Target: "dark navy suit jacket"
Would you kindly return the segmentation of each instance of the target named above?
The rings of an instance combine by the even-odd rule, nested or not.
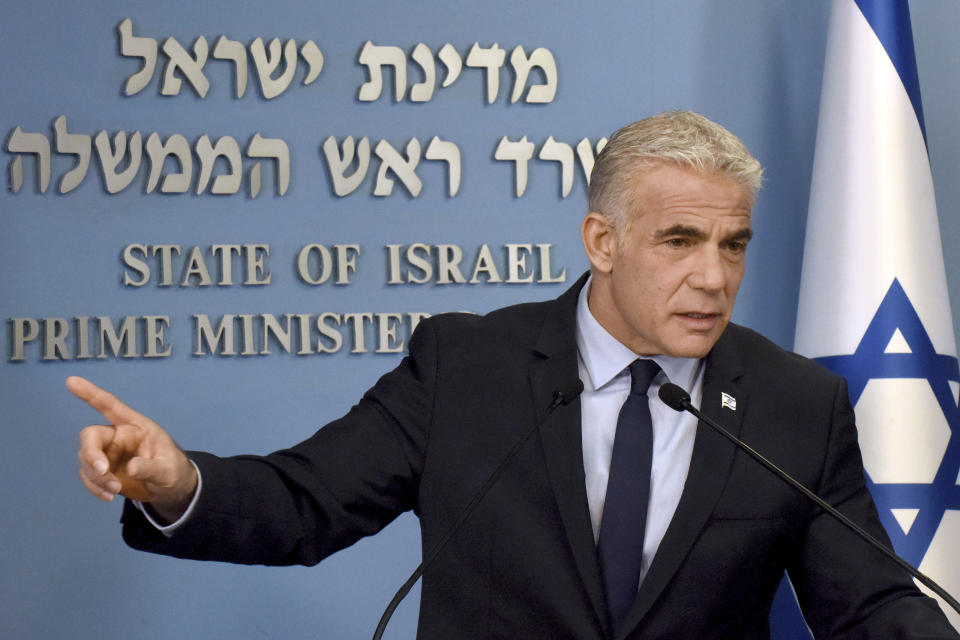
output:
[[[554,393],[578,377],[574,311],[583,279],[556,300],[510,307],[482,316],[451,314],[423,320],[411,340],[408,355],[396,369],[384,375],[350,412],[293,448],[263,457],[220,458],[196,451],[190,454],[203,475],[203,490],[193,517],[169,540],[154,530],[134,507],[125,509],[124,537],[131,546],[179,557],[275,565],[314,563],[380,529],[406,509],[420,517],[424,549],[430,550],[524,431],[545,413]],[[917,592],[908,576],[708,428],[700,426],[683,495],[619,637],[649,640],[768,638],[770,604],[785,569],[789,572],[811,629],[821,638],[957,638],[935,603]],[[572,402],[551,414],[423,577],[418,638],[611,639],[585,493],[579,403]],[[731,323],[706,359],[702,410],[881,539],[886,539],[867,489],[845,382],[815,363],[781,349],[755,333]],[[736,410],[720,406],[722,392],[736,399]]]

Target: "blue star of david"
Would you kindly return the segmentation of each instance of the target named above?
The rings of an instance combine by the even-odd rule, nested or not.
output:
[[[960,381],[957,357],[938,355],[918,315],[898,280],[894,279],[854,354],[816,358],[820,363],[848,380],[851,403],[856,404],[870,379],[885,378],[904,378],[927,379],[952,432],[943,458],[932,484],[875,483],[868,477],[868,486],[877,504],[881,520],[891,538],[895,550],[915,567],[921,563],[947,509],[960,510],[960,487],[957,482],[960,471],[960,413],[949,383]],[[890,510],[899,508],[918,509],[919,513],[907,533],[902,530]],[[883,353],[898,328],[909,347],[911,353]]]

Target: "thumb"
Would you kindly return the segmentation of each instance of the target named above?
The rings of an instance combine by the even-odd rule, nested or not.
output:
[[[145,455],[138,455],[130,458],[124,466],[122,474],[124,487],[123,492],[125,496],[146,502],[181,502],[193,495],[197,480],[195,468],[186,456],[178,450],[176,455],[170,457]]]
[[[140,457],[133,457],[114,472],[122,486],[119,492],[125,497],[143,502],[151,502],[156,499],[155,493],[148,487],[148,483],[153,487],[153,479],[149,477],[150,471],[144,469],[143,462],[147,459]]]
[[[132,479],[142,482],[162,486],[168,484],[170,475],[169,466],[153,458],[142,456],[137,456],[131,458],[127,463],[125,469],[126,474]]]

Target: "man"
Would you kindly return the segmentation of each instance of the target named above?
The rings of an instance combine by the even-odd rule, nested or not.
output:
[[[348,414],[293,448],[264,457],[219,458],[202,452],[183,453],[158,425],[82,379],[68,379],[69,389],[104,414],[110,424],[89,427],[81,433],[80,475],[89,490],[105,500],[119,493],[143,503],[124,507],[124,538],[134,547],[180,557],[267,564],[314,563],[412,509],[420,517],[424,551],[431,550],[529,425],[544,420],[424,576],[418,634],[424,638],[769,638],[768,610],[784,569],[789,572],[811,628],[819,638],[958,638],[935,603],[918,593],[908,576],[717,435],[650,398],[667,379],[685,387],[704,410],[881,539],[885,539],[866,486],[844,380],[729,321],[745,263],[754,195],[762,170],[735,136],[699,115],[674,111],[629,125],[615,134],[595,163],[582,235],[592,271],[555,301],[505,308],[482,317],[454,314],[424,320],[410,341],[408,358],[379,381]],[[573,388],[578,378],[585,388],[578,400],[549,410],[556,392]]]

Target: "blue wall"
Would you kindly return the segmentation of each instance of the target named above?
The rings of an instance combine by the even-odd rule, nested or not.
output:
[[[622,124],[662,110],[680,107],[700,111],[736,132],[768,168],[753,220],[756,233],[735,317],[789,348],[792,344],[829,2],[610,1],[590,10],[583,2],[386,3],[376,2],[111,2],[5,2],[0,20],[0,118],[5,166],[18,155],[9,150],[15,129],[44,135],[51,145],[51,179],[45,193],[38,188],[36,157],[23,154],[21,189],[0,191],[4,351],[0,363],[2,510],[0,626],[5,637],[142,638],[350,638],[370,636],[385,603],[420,559],[416,521],[411,515],[315,568],[272,569],[176,561],[133,552],[119,541],[119,504],[104,505],[87,495],[76,477],[76,433],[99,418],[62,388],[67,375],[86,375],[163,424],[184,447],[225,453],[264,453],[300,440],[347,408],[400,354],[375,352],[377,331],[367,326],[363,353],[352,353],[352,330],[332,353],[298,355],[273,342],[270,355],[195,355],[194,316],[204,314],[216,323],[224,314],[435,313],[447,310],[484,311],[510,303],[556,296],[586,268],[577,230],[585,208],[585,179],[575,160],[571,192],[563,196],[560,164],[536,158],[548,137],[573,146],[586,137],[592,145]],[[55,120],[62,114],[71,134],[157,132],[163,140],[180,133],[193,149],[200,137],[233,137],[242,153],[243,182],[236,195],[195,194],[200,168],[196,155],[189,193],[147,193],[149,158],[126,189],[107,194],[96,149],[83,182],[68,193],[59,194],[60,178],[76,165],[76,156],[56,152]],[[932,0],[911,5],[953,315],[960,320],[960,183],[957,179],[960,99],[955,66],[960,6]],[[467,279],[484,243],[507,279],[506,244],[549,245],[553,275],[566,269],[563,283],[388,284],[388,244],[460,246]],[[177,284],[190,246],[269,244],[270,285],[196,286],[125,285],[124,248],[134,244],[182,246],[185,254],[173,259]],[[321,144],[329,137],[385,140],[401,154],[414,137],[425,153],[433,136],[456,143],[461,155],[461,188],[451,197],[445,162],[422,159],[416,170],[423,188],[415,198],[396,176],[391,196],[373,196],[380,162],[374,153],[363,183],[349,195],[337,196]],[[293,82],[277,98],[264,99],[250,54],[246,93],[237,98],[232,63],[213,57],[220,35],[248,45],[257,37],[313,41],[325,57],[320,77],[305,87],[306,60],[300,56]],[[202,99],[185,78],[178,95],[161,95],[168,56],[160,51],[151,81],[136,95],[124,95],[124,83],[142,64],[122,53],[118,25],[130,17],[134,35],[163,43],[170,36],[187,50],[204,35],[211,55],[202,69],[211,87]],[[367,74],[359,59],[366,41],[399,47],[409,58],[419,42],[433,52],[439,83],[430,101],[393,100],[394,72],[384,73],[383,95],[373,102],[357,100]],[[165,357],[78,358],[75,317],[165,317]],[[556,94],[547,104],[510,103],[514,77],[509,54],[517,46],[549,49],[557,68]],[[296,276],[296,252],[313,243],[360,247],[350,284],[309,286]],[[465,59],[473,44],[506,50],[497,99],[488,104],[484,70],[465,67],[451,87],[439,88],[443,67],[436,55],[447,42]],[[279,196],[273,161],[261,160],[261,193],[249,196],[249,140],[256,134],[285,141],[289,148],[290,186]],[[493,158],[502,137],[534,143],[526,192],[516,197],[514,164]],[[412,638],[416,619],[416,594],[398,612],[388,636]],[[14,317],[33,319],[40,331],[16,362]],[[44,361],[44,328],[71,330],[64,350]],[[424,79],[411,59],[408,85]],[[405,339],[407,315],[401,315],[396,341]],[[166,160],[165,174],[179,171],[174,160]],[[529,84],[543,83],[544,75],[535,70]],[[537,264],[529,255],[520,276]]]

